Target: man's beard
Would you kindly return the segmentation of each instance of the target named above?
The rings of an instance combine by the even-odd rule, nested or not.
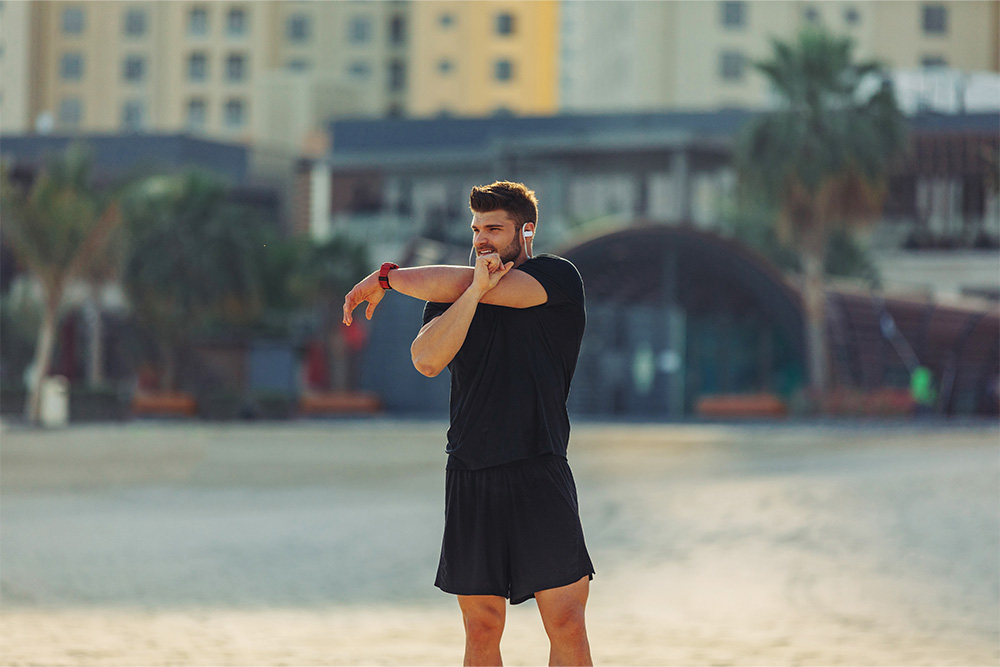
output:
[[[508,262],[516,260],[520,255],[522,247],[519,237],[519,232],[516,232],[512,242],[502,249],[498,250],[501,261],[505,264]],[[472,255],[477,257],[480,253],[478,248],[473,247]]]
[[[520,255],[522,246],[517,232],[516,232],[512,242],[505,248],[499,252],[502,263],[506,264],[508,262],[516,260]]]

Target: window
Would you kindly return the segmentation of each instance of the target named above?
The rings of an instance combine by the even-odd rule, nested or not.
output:
[[[286,65],[286,69],[299,72],[304,71],[310,70],[312,66],[309,61],[302,59],[294,59],[287,62]]]
[[[146,64],[144,56],[132,55],[126,57],[123,64],[123,77],[125,81],[132,83],[142,82],[145,78],[146,70]]]
[[[288,41],[293,42],[305,42],[309,40],[310,36],[310,25],[308,17],[303,15],[294,15],[288,18],[286,25],[286,32]]]
[[[816,7],[808,6],[803,11],[803,17],[806,22],[812,24],[817,24],[820,20],[820,15],[818,10]]]
[[[60,126],[70,128],[78,127],[82,121],[83,109],[82,101],[77,98],[63,98],[60,102],[57,119]]]
[[[186,117],[186,124],[189,129],[196,130],[204,128],[207,116],[207,107],[204,98],[193,98],[188,101]]]
[[[388,82],[389,90],[393,92],[404,90],[406,86],[406,68],[404,60],[396,60],[390,61]]]
[[[735,82],[743,79],[745,66],[745,59],[742,53],[734,51],[725,51],[720,54],[720,76],[723,80]]]
[[[449,13],[442,13],[439,18],[439,23],[441,27],[446,28],[451,27],[454,23],[454,16]]]
[[[926,34],[938,34],[942,35],[947,33],[947,8],[942,5],[923,5],[923,32]]]
[[[193,52],[188,58],[188,80],[194,82],[205,81],[208,77],[208,70],[207,55],[203,52]]]
[[[450,73],[453,69],[453,65],[451,61],[447,59],[444,59],[438,62],[438,70],[440,74],[446,75]]]
[[[720,16],[721,24],[728,28],[734,28],[743,27],[746,23],[746,3],[742,1],[725,1],[720,3]]]
[[[188,34],[194,36],[202,36],[208,34],[208,16],[207,9],[203,7],[195,7],[190,10],[188,18]]]
[[[143,36],[146,32],[147,27],[146,22],[147,19],[145,10],[135,9],[131,9],[124,15],[124,23],[123,30],[125,35],[131,37],[138,37]]]
[[[348,73],[351,79],[362,80],[369,78],[371,73],[371,68],[368,62],[361,61],[357,61],[350,64],[348,68]]]
[[[356,17],[351,19],[349,26],[349,40],[353,43],[366,43],[371,39],[372,33],[371,21],[365,17]]]
[[[926,69],[945,68],[948,66],[946,59],[941,56],[924,56],[921,60],[921,66]]]
[[[134,132],[142,130],[145,125],[145,104],[140,100],[130,100],[123,103],[122,114],[122,121],[121,125],[124,130]]]
[[[239,82],[244,80],[246,76],[246,57],[241,54],[231,54],[227,57],[226,64],[226,80],[230,82]]]
[[[78,35],[83,33],[84,29],[84,10],[80,7],[68,7],[62,11],[62,33],[69,35]]]
[[[231,99],[226,102],[224,110],[224,123],[227,128],[235,129],[242,128],[246,122],[245,106],[243,101],[239,99]]]
[[[231,8],[227,15],[227,34],[231,36],[242,36],[246,34],[247,30],[247,18],[245,10],[241,8]]]
[[[505,12],[498,15],[496,19],[496,33],[499,35],[510,35],[514,34],[514,15]]]
[[[846,24],[852,26],[856,25],[860,23],[860,13],[857,9],[852,7],[845,10],[844,15],[844,20]]]
[[[404,16],[397,14],[390,19],[389,28],[390,43],[394,46],[405,45],[406,37],[406,21]]]
[[[73,52],[63,54],[60,63],[60,75],[63,80],[70,81],[75,81],[79,80],[83,77],[84,63],[83,55],[79,53]]]
[[[510,81],[513,77],[513,64],[508,60],[505,59],[496,61],[494,71],[494,76],[497,81]]]

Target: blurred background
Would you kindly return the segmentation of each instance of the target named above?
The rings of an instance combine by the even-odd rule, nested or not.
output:
[[[575,415],[635,419],[815,416],[996,416],[1000,375],[1000,207],[997,170],[1000,141],[1000,1],[982,1],[456,2],[390,0],[366,2],[0,2],[0,145],[4,183],[0,236],[0,407],[4,420],[56,423],[162,416],[230,420],[354,414],[447,414],[448,375],[428,380],[411,368],[407,346],[419,327],[421,302],[389,294],[372,320],[340,325],[343,294],[385,260],[407,265],[468,262],[469,188],[499,179],[524,181],[541,200],[536,251],[560,253],[578,265],[588,290],[588,326],[569,406]]]

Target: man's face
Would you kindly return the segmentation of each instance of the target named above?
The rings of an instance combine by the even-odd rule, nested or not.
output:
[[[475,212],[471,226],[473,233],[473,243],[477,256],[494,252],[498,252],[502,262],[518,261],[523,251],[521,241],[516,232],[516,226],[514,221],[506,211],[500,210],[495,210],[483,213]]]

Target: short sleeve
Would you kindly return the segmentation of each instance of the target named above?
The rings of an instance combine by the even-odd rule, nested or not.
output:
[[[447,303],[426,302],[423,313],[423,319],[422,326],[425,325],[432,320],[445,312],[451,304]]]
[[[548,296],[547,305],[565,305],[570,304],[583,308],[585,300],[582,278],[574,265],[566,259],[552,255],[544,254],[535,257],[519,266],[517,270],[523,271],[537,280],[545,289]]]

